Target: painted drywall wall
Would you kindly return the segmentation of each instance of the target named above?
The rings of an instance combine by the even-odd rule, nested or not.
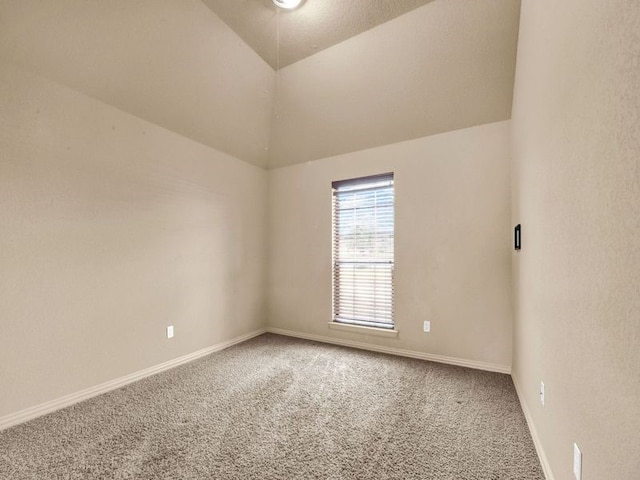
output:
[[[553,477],[557,480],[572,480],[572,444],[577,442],[583,453],[582,480],[635,480],[640,476],[640,251],[637,247],[640,236],[640,2],[630,1],[571,0],[560,2],[548,0],[524,0],[522,8],[513,115],[513,223],[523,223],[523,250],[513,255],[515,288],[514,375]],[[545,407],[539,403],[539,381],[546,382]]]
[[[199,0],[72,0],[44,2],[36,0],[0,1],[0,57],[163,127],[259,166],[266,166],[268,152],[275,72],[221,20]]]
[[[278,77],[276,108],[274,114],[269,165],[275,167],[298,163],[467,127],[510,119],[520,3],[515,0],[440,0],[435,1],[280,70]]]
[[[511,364],[512,311],[510,292],[510,248],[509,121],[485,125],[269,171],[269,220],[268,325],[275,328],[506,366]],[[395,173],[395,320],[399,333],[396,339],[330,329],[328,323],[331,319],[331,181],[390,171]],[[422,333],[423,320],[431,320],[431,333]]]
[[[266,179],[265,171],[130,115],[63,86],[2,62],[0,68],[0,329],[0,417],[120,377],[257,329],[264,326]],[[175,338],[165,339],[165,326],[175,325]]]

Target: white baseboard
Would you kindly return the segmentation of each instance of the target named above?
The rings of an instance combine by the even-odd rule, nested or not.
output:
[[[544,450],[542,446],[530,412],[527,405],[524,400],[524,394],[521,389],[517,380],[516,376],[512,374],[512,378],[518,398],[526,420],[537,453],[545,476],[546,480],[555,480],[554,476]]]
[[[378,345],[323,336],[270,327],[266,330],[271,333],[316,341],[378,352],[419,359],[488,371],[501,373],[510,374],[511,370],[510,366],[477,361],[439,355],[383,346]]]
[[[233,345],[243,342],[266,332],[266,329],[259,329],[237,337],[168,361],[98,385],[34,406],[0,418],[0,431],[41,416],[124,386],[147,377],[170,369],[217,351],[225,349]]]

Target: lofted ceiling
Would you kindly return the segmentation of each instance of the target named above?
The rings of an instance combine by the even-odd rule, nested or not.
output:
[[[271,0],[201,0],[228,25],[258,54],[273,68],[277,70],[332,46],[434,0],[307,0],[297,9],[291,11],[278,9]]]
[[[520,9],[520,0],[307,0],[295,11],[280,11],[268,0],[72,0],[44,2],[39,0],[0,0],[0,69],[3,61],[27,70],[183,136],[262,168],[276,168],[510,118]]]

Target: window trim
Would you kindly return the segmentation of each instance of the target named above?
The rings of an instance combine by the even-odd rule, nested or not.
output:
[[[339,242],[336,231],[338,219],[337,217],[336,202],[339,193],[360,192],[365,192],[369,190],[378,190],[391,187],[392,197],[391,212],[393,225],[392,238],[393,244],[395,244],[395,177],[393,172],[385,173],[353,178],[332,182],[332,267],[332,319],[329,323],[330,328],[339,330],[393,337],[397,336],[394,307],[394,289],[395,247],[393,246],[391,260],[366,260],[362,263],[373,265],[380,264],[390,264],[390,280],[389,284],[390,296],[390,323],[378,322],[373,317],[371,321],[358,319],[340,319],[336,313],[336,300],[340,294],[336,289],[336,279],[338,264],[336,248]],[[375,183],[387,182],[387,184],[361,188],[357,187]],[[350,261],[344,260],[341,264],[359,263],[356,257]],[[342,192],[338,191],[342,188]]]
[[[375,336],[384,337],[396,338],[399,332],[395,325],[393,329],[370,326],[365,326],[343,323],[335,321],[328,322],[328,327],[335,330]]]

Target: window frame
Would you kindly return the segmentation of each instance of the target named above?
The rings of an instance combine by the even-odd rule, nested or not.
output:
[[[332,320],[330,324],[342,327],[359,327],[365,330],[376,329],[385,332],[396,332],[394,305],[395,241],[395,177],[393,171],[387,173],[358,177],[332,182]],[[359,223],[354,219],[353,226],[354,231],[359,226],[374,227],[373,242],[369,252],[359,257],[352,251],[353,258],[349,261],[339,257],[341,242],[348,240],[349,235],[340,235],[338,226],[345,226],[341,216],[347,209],[338,208],[341,193],[344,197],[354,193],[353,217],[357,217],[357,212],[373,208],[374,221]],[[351,303],[344,301],[345,296],[340,284],[341,270],[347,264],[353,264],[352,285],[353,299]],[[373,197],[374,207],[356,207],[357,193],[373,192],[377,192]],[[378,206],[378,191],[390,198],[385,205]],[[383,252],[384,260],[373,259],[378,256],[378,247],[382,244],[382,250],[389,249],[389,243],[391,254]],[[341,303],[347,303],[347,310],[351,310],[354,315],[348,316],[341,308]],[[358,281],[357,268],[370,269],[370,273],[362,273]],[[377,233],[382,224],[384,230],[389,228],[390,223],[391,233]],[[367,318],[357,315],[356,310],[372,314]],[[359,301],[354,300],[358,295],[358,282],[361,289]],[[362,303],[362,296],[367,297],[367,303]],[[378,212],[383,212],[381,216],[382,220],[378,219]],[[358,234],[352,234],[355,243]],[[374,257],[367,259],[362,259],[365,255]],[[362,310],[355,305],[364,305]],[[379,273],[382,281],[377,280]]]

